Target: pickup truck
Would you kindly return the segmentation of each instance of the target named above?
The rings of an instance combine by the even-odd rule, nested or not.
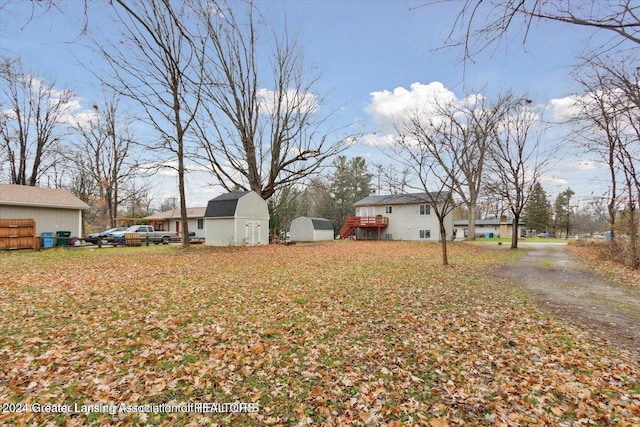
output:
[[[176,237],[176,232],[160,231],[155,231],[152,226],[146,225],[134,225],[122,231],[112,233],[113,243],[114,245],[123,244],[125,243],[125,233],[135,233],[139,234],[141,241],[145,242],[147,239],[155,244],[168,244],[171,240],[171,239]]]

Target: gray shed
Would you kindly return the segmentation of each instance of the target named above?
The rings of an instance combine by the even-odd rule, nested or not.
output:
[[[245,191],[243,192],[233,192],[221,195],[209,201],[204,215],[205,229],[205,245],[220,246],[255,245],[269,244],[269,215],[267,203],[255,191]]]
[[[331,221],[325,218],[305,217],[298,217],[291,222],[290,233],[291,241],[311,241],[334,240],[334,230]]]

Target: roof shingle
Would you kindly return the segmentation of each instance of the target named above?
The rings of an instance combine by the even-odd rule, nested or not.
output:
[[[0,184],[0,205],[30,206],[39,207],[61,208],[70,209],[89,209],[88,205],[67,190],[55,188],[44,188],[31,186],[10,184]]]

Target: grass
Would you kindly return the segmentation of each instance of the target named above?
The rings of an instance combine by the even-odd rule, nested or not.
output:
[[[528,243],[526,242],[535,243],[568,243],[568,239],[556,238],[527,237],[529,238],[520,238],[517,243]],[[507,242],[511,243],[511,237],[507,238],[497,237],[491,238],[481,237],[476,239],[476,242],[480,243]]]
[[[540,314],[519,289],[497,276],[494,270],[520,256],[516,251],[458,243],[449,246],[451,266],[440,266],[440,245],[406,242],[329,242],[321,245],[244,248],[195,247],[188,251],[164,246],[0,253],[1,292],[0,345],[0,402],[114,404],[256,402],[260,409],[252,414],[224,413],[61,414],[0,413],[0,423],[85,425],[94,424],[182,425],[190,422],[225,425],[407,425],[421,422],[486,425],[503,420],[534,426],[546,418],[551,425],[575,416],[605,424],[615,419],[638,424],[640,367],[626,354],[584,340],[573,331]],[[607,401],[584,402],[585,393]]]

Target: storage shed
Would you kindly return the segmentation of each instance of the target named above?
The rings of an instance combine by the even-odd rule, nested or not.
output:
[[[209,201],[204,215],[205,225],[205,245],[217,246],[262,245],[269,243],[269,215],[267,202],[254,191],[246,191],[244,192],[233,192],[221,195]]]
[[[71,236],[78,237],[82,236],[82,210],[90,209],[88,205],[68,191],[64,189],[44,188],[31,186],[8,184],[0,184],[0,219],[34,219],[36,228],[35,233],[40,236],[42,232],[70,232]]]
[[[330,220],[324,218],[308,217],[298,217],[291,222],[290,233],[291,241],[311,241],[334,240],[334,231],[333,226]]]

